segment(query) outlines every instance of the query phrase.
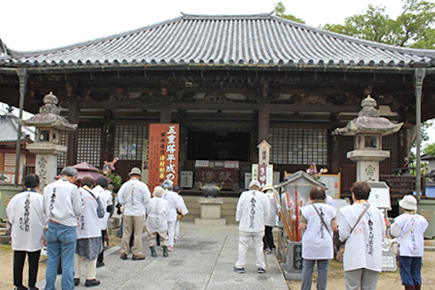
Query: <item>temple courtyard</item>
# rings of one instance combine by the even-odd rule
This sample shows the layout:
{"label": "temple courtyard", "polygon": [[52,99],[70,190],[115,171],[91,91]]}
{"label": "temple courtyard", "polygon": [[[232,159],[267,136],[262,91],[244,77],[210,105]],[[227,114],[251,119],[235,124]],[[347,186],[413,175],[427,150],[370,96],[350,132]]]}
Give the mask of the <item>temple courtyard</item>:
{"label": "temple courtyard", "polygon": [[[176,243],[174,251],[170,253],[168,258],[163,258],[159,250],[157,257],[152,258],[146,243],[146,233],[143,237],[145,260],[141,261],[123,260],[119,258],[119,245],[120,239],[116,237],[110,237],[110,248],[106,248],[105,255],[105,266],[97,269],[97,279],[101,280],[101,285],[94,288],[99,290],[118,289],[243,289],[300,289],[301,281],[286,281],[280,271],[279,262],[273,254],[266,254],[267,272],[263,274],[257,274],[254,262],[254,254],[252,250],[248,250],[246,270],[245,274],[239,274],[233,271],[232,268],[237,258],[238,236],[238,225],[232,224],[222,227],[207,227],[197,226],[189,222],[182,222],[180,229],[180,241]],[[13,289],[12,274],[13,252],[9,245],[0,245],[0,258],[2,262],[0,274],[0,290]],[[435,289],[435,278],[432,270],[435,266],[435,251],[426,251],[423,260],[422,276],[424,289]],[[341,264],[331,260],[327,289],[344,289],[344,273]],[[402,289],[399,272],[386,272],[380,274],[377,289]],[[37,286],[43,290],[45,283],[46,256],[41,256],[38,282]],[[83,276],[80,284],[77,288],[85,289]],[[60,289],[60,275],[55,286]],[[24,284],[26,286],[27,274],[25,270]],[[312,289],[316,289],[315,284],[315,276]],[[82,276],[87,272],[83,268]]]}

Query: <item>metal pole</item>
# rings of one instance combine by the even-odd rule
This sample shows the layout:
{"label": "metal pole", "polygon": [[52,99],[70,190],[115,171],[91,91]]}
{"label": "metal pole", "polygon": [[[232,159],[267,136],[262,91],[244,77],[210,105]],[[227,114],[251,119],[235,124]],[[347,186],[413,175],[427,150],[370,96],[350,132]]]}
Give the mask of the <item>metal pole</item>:
{"label": "metal pole", "polygon": [[416,183],[415,187],[416,193],[416,198],[420,200],[421,186],[421,128],[421,103],[422,87],[424,78],[426,74],[426,68],[427,64],[425,62],[424,67],[420,67],[424,65],[422,64],[415,68],[415,77],[414,82],[415,86],[416,106],[416,130],[417,128],[416,137]]}
{"label": "metal pole", "polygon": [[[20,93],[19,110],[19,119],[21,120],[23,115],[24,101],[26,89],[27,79],[28,75],[27,74],[27,70],[26,66],[19,66],[17,72],[19,79],[20,86],[19,89]],[[20,163],[20,159],[21,139],[21,131],[22,129],[21,124],[18,123],[17,136],[16,149],[15,172],[14,181],[14,185],[17,186],[18,184],[18,179]]]}

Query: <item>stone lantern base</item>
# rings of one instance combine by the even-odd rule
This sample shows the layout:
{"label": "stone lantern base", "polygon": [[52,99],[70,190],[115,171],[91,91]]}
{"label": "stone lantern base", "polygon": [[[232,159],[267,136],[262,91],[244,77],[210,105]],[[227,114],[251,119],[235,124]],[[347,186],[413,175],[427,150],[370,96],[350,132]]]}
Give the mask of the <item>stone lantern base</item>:
{"label": "stone lantern base", "polygon": [[39,191],[42,193],[45,186],[50,183],[54,181],[54,177],[57,176],[57,159],[58,155],[63,153],[67,151],[67,147],[47,142],[36,142],[38,143],[29,144],[25,147],[31,152],[36,154],[36,160],[35,173],[39,176],[40,180]]}

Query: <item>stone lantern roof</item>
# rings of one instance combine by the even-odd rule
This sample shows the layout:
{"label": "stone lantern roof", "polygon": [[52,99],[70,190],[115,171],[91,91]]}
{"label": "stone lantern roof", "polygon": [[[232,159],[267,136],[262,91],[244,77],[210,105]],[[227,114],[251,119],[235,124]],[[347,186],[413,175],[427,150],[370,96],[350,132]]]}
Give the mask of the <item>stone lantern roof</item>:
{"label": "stone lantern roof", "polygon": [[403,123],[396,124],[392,123],[389,119],[383,117],[379,117],[379,110],[375,108],[377,104],[375,99],[374,99],[368,94],[367,98],[363,99],[361,103],[362,109],[358,112],[358,117],[354,119],[347,123],[346,127],[340,128],[335,129],[334,134],[339,135],[349,136],[353,136],[360,133],[379,133],[383,136],[389,135],[395,133],[399,131],[403,124]]}
{"label": "stone lantern roof", "polygon": [[51,92],[43,98],[44,105],[40,108],[40,112],[28,120],[19,120],[20,124],[24,126],[29,126],[47,128],[54,128],[59,130],[68,131],[76,130],[78,125],[69,123],[65,118],[60,116],[60,111],[58,107],[57,108],[58,98]]}

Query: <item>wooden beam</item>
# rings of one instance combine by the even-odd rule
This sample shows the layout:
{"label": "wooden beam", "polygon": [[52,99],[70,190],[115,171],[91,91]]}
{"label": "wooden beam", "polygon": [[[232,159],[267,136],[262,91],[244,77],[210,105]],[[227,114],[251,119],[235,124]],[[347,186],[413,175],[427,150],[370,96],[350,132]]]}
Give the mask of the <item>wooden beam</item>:
{"label": "wooden beam", "polygon": [[[344,106],[339,106],[331,104],[319,105],[306,105],[298,103],[293,104],[277,103],[272,103],[269,108],[271,112],[275,112],[296,111],[300,112],[304,111],[337,113],[344,112],[357,112],[361,109],[360,105]],[[208,110],[258,110],[261,104],[255,103],[244,103],[228,102],[224,103],[202,102],[185,103],[181,102],[171,102],[171,109],[182,110],[201,110],[199,109]],[[90,109],[94,108],[105,109],[127,109],[131,108],[140,109],[161,109],[162,107],[161,102],[148,102],[126,101],[120,102],[82,102],[78,105],[80,109]]]}

